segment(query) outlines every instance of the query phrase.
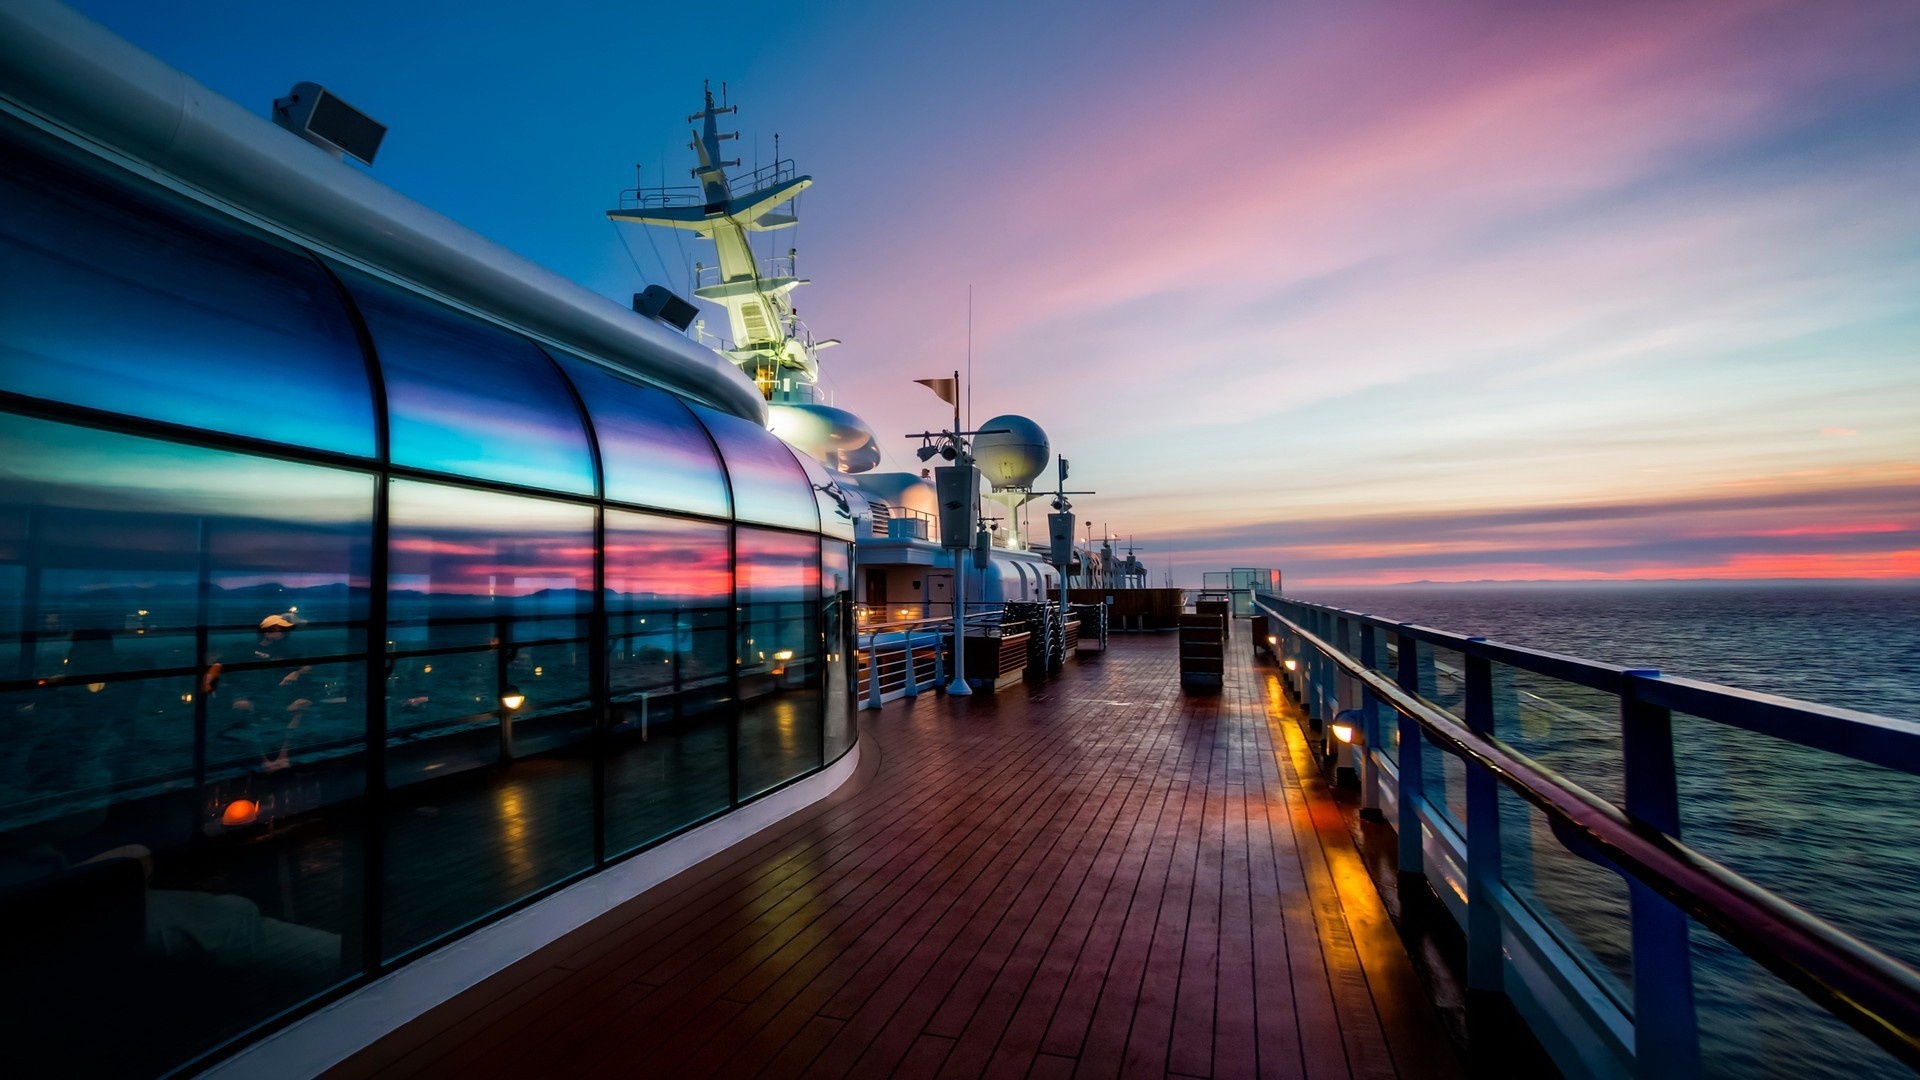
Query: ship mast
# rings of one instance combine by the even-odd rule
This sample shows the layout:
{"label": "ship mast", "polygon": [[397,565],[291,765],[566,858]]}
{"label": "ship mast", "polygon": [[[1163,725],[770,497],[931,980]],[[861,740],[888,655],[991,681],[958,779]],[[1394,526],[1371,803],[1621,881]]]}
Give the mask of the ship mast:
{"label": "ship mast", "polygon": [[779,161],[744,176],[747,192],[736,197],[727,169],[741,163],[721,156],[720,142],[738,139],[739,132],[719,132],[717,118],[737,113],[739,106],[716,105],[710,87],[704,94],[705,108],[686,120],[700,125],[690,146],[699,160],[692,172],[699,189],[635,189],[634,206],[606,211],[609,219],[685,230],[716,243],[717,267],[698,267],[694,295],[726,309],[733,343],[723,351],[773,400],[791,399],[798,383],[803,396],[818,379],[817,350],[839,343],[834,340],[814,341],[791,307],[790,293],[807,281],[795,275],[793,254],[773,260],[766,272],[758,265],[747,234],[789,228],[798,223],[788,204],[813,182],[810,176],[795,176],[791,162]]}

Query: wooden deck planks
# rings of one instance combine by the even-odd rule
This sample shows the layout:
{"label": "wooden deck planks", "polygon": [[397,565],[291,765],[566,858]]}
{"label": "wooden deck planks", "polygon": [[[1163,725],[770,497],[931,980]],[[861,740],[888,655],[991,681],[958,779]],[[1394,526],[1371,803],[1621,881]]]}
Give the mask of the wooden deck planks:
{"label": "wooden deck planks", "polygon": [[652,890],[362,1051],[335,1072],[342,1076],[883,1076],[1043,1076],[1344,1077],[1456,1075],[1457,1064],[1339,815],[1268,675],[1234,652],[1220,693],[1188,696],[1179,689],[1172,639],[1117,639],[1109,651],[1051,680],[965,701],[929,695],[864,715],[862,775],[829,800]]}

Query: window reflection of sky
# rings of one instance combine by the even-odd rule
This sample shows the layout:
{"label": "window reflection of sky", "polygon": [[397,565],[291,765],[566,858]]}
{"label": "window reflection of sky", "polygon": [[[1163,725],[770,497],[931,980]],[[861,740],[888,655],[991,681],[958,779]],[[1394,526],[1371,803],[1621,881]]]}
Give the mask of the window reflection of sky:
{"label": "window reflection of sky", "polygon": [[609,607],[628,610],[679,607],[724,607],[730,602],[731,586],[727,526],[720,524],[667,518],[609,509],[606,514],[605,539],[605,577]]}
{"label": "window reflection of sky", "polygon": [[819,543],[816,537],[741,527],[737,534],[736,569],[740,602],[744,605],[787,603],[815,598],[819,585]]}
{"label": "window reflection of sky", "polygon": [[576,590],[590,601],[593,560],[593,507],[585,505],[456,488],[396,479],[390,489],[390,569],[394,588],[448,595],[491,597],[529,597],[543,591]]}
{"label": "window reflection of sky", "polygon": [[726,479],[711,441],[685,405],[665,392],[633,383],[593,364],[562,354],[555,355],[587,406],[599,446],[605,480],[605,496],[610,500],[719,517],[729,513]]}
{"label": "window reflection of sky", "polygon": [[54,155],[24,151],[19,129],[0,121],[0,249],[0,388],[26,395],[227,433],[367,457],[373,456],[372,407],[364,359],[335,286],[312,261],[185,203],[133,190],[95,170],[75,171]]}
{"label": "window reflection of sky", "polygon": [[530,342],[506,331],[344,268],[341,272],[369,327],[384,375],[389,411],[390,457],[397,464],[571,494],[594,494],[595,484],[586,436],[576,405],[552,362]]}
{"label": "window reflection of sky", "polygon": [[786,445],[758,424],[697,405],[692,407],[719,446],[728,468],[736,520],[814,530],[819,527],[819,516],[804,473]]}

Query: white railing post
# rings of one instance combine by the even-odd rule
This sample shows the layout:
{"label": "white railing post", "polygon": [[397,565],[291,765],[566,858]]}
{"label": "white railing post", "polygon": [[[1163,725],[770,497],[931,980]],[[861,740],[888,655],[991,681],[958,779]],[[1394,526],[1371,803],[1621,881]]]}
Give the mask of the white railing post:
{"label": "white railing post", "polygon": [[908,697],[917,697],[919,693],[919,685],[916,677],[913,648],[913,633],[910,627],[904,634],[905,681],[904,686],[904,694]]}

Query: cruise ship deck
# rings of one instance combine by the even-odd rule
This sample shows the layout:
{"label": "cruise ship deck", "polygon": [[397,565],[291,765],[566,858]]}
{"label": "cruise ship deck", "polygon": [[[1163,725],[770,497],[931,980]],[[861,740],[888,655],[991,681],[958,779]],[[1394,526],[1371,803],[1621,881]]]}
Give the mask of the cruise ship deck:
{"label": "cruise ship deck", "polygon": [[333,1076],[726,1075],[1457,1076],[1456,1052],[1371,879],[1344,812],[1314,768],[1294,710],[1271,673],[1248,656],[1241,624],[1222,692],[1183,693],[1170,638],[1124,638],[1051,680],[964,700],[931,693],[864,714],[860,771],[834,794],[750,842],[712,857],[465,992],[347,1060]]}

